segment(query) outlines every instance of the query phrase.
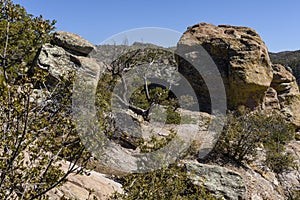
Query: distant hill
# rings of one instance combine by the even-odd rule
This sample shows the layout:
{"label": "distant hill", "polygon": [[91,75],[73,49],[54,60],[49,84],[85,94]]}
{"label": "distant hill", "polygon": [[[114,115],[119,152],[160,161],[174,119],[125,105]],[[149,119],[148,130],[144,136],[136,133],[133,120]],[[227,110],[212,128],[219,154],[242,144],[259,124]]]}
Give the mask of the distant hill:
{"label": "distant hill", "polygon": [[290,68],[292,71],[294,76],[296,77],[298,85],[300,86],[300,50],[296,50],[298,51],[287,51],[276,53],[269,53],[272,63],[276,64],[276,63],[284,65],[286,68]]}
{"label": "distant hill", "polygon": [[121,56],[131,51],[134,51],[138,49],[152,48],[154,49],[161,48],[167,50],[171,51],[169,52],[174,52],[176,48],[177,47],[169,47],[167,48],[153,44],[149,43],[134,42],[132,45],[114,45],[108,44],[100,45],[96,45],[97,50],[93,56],[97,61],[101,61],[105,63],[110,65],[113,61],[117,59]]}

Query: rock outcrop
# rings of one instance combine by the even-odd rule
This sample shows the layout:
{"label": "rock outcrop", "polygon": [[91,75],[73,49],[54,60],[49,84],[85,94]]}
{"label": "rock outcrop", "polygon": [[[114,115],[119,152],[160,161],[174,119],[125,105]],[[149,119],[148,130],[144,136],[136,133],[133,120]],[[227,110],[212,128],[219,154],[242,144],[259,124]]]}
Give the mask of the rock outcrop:
{"label": "rock outcrop", "polygon": [[[31,69],[30,73],[34,73],[37,70],[45,70],[48,74],[46,78],[46,86],[50,88],[56,87],[59,82],[63,80],[67,80],[73,78],[74,72],[80,68],[84,68],[85,71],[91,72],[91,76],[96,75],[92,73],[97,69],[104,70],[104,64],[101,62],[97,62],[95,59],[88,57],[88,54],[93,52],[96,47],[78,35],[66,32],[57,32],[50,43],[43,45],[38,54],[35,61],[35,66]],[[66,182],[59,187],[56,188],[47,193],[50,199],[61,199],[61,197],[75,199],[108,199],[110,195],[115,192],[122,192],[121,185],[118,183],[108,178],[103,174],[93,171],[89,171],[89,175],[75,174],[70,174]],[[39,100],[44,91],[44,89],[39,88],[34,90],[37,94],[36,97],[32,95],[32,101]],[[68,166],[65,162],[61,161],[62,166],[62,170],[66,172]]]}
{"label": "rock outcrop", "polygon": [[219,198],[223,198],[233,200],[246,199],[247,195],[246,189],[243,178],[237,173],[233,171],[223,167],[212,165],[203,164],[196,162],[186,162],[185,165],[187,169],[191,176],[191,178],[194,182],[194,184],[198,184],[203,186],[209,191],[213,193],[215,197]]}
{"label": "rock outcrop", "polygon": [[286,145],[286,151],[296,158],[295,169],[278,174],[275,173],[267,167],[265,165],[263,161],[264,153],[260,152],[259,157],[254,163],[241,167],[228,163],[221,166],[213,162],[208,164],[199,163],[195,161],[184,161],[187,169],[190,173],[190,177],[194,182],[194,184],[202,185],[203,186],[210,191],[217,197],[221,197],[225,199],[266,200],[271,200],[275,199],[282,200],[286,199],[292,195],[296,191],[300,191],[300,141],[293,141]]}
{"label": "rock outcrop", "polygon": [[271,58],[272,63],[276,63],[281,64],[284,66],[295,76],[298,86],[300,86],[300,50],[295,50],[297,51],[286,51],[275,53],[269,52],[270,60]]}
{"label": "rock outcrop", "polygon": [[[240,105],[244,105],[250,108],[253,108],[259,105],[263,100],[264,94],[270,85],[272,80],[272,69],[270,60],[268,54],[267,48],[257,33],[252,29],[245,27],[241,27],[225,25],[214,26],[214,25],[204,23],[200,23],[190,27],[186,30],[178,43],[178,48],[185,48],[189,51],[185,52],[188,58],[194,56],[201,46],[207,51],[217,66],[222,76],[226,91],[229,108],[236,108]],[[179,70],[191,83],[195,89],[199,99],[203,101],[204,105],[208,103],[207,97],[209,96],[206,86],[202,78],[197,72],[193,71],[193,67],[180,57],[178,57],[179,65]]]}
{"label": "rock outcrop", "polygon": [[92,44],[78,35],[73,33],[67,32],[59,31],[54,34],[54,37],[51,43],[58,46],[62,47],[66,50],[69,51],[74,54],[79,55],[86,56],[93,51],[96,50],[96,47]]}
{"label": "rock outcrop", "polygon": [[300,123],[300,114],[299,110],[300,102],[300,95],[298,86],[295,77],[283,66],[279,64],[272,64],[273,72],[273,79],[270,86],[267,91],[265,96],[263,105],[263,109],[268,110],[275,110],[279,111],[284,115],[286,119],[290,121],[298,127],[299,127]]}
{"label": "rock outcrop", "polygon": [[[297,84],[296,79],[285,67],[279,64],[274,64],[273,66],[272,64],[273,72],[273,79],[271,83],[269,90],[273,90],[271,88],[275,89],[277,94],[278,104],[276,107],[280,107],[280,110],[286,117],[288,119],[294,124],[299,127],[300,123],[300,96],[299,89]],[[270,101],[270,97],[267,97],[266,101]]]}
{"label": "rock outcrop", "polygon": [[50,44],[43,45],[35,61],[35,67],[30,70],[33,71],[38,68],[44,70],[49,73],[46,84],[51,87],[54,87],[62,78],[67,79],[71,77],[69,73],[81,67],[86,67],[103,68],[103,63],[94,61],[96,60],[86,56],[97,48],[90,43],[76,34],[65,32],[56,32]]}

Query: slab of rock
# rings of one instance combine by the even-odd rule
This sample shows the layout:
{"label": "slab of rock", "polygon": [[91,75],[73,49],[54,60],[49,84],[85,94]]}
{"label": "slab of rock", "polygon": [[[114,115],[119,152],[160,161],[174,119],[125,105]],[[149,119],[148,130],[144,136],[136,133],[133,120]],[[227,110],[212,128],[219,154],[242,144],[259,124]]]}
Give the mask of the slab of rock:
{"label": "slab of rock", "polygon": [[194,180],[194,184],[202,185],[209,191],[215,194],[216,197],[222,197],[226,199],[234,200],[247,199],[246,192],[246,188],[243,179],[240,174],[226,168],[215,165],[211,165],[203,164],[196,162],[192,161],[188,161],[184,163],[187,169],[187,170],[191,175],[191,179]]}
{"label": "slab of rock", "polygon": [[[73,174],[69,175],[66,182],[62,185],[54,189],[47,193],[50,200],[62,199],[62,197],[67,198],[83,200],[97,199],[102,200],[108,199],[114,192],[123,193],[122,185],[108,178],[103,174],[93,171],[91,171],[89,175]],[[62,169],[66,172],[68,168],[69,164],[68,162],[62,162]]]}
{"label": "slab of rock", "polygon": [[54,33],[54,38],[53,38],[51,43],[53,44],[61,47],[72,52],[72,53],[81,55],[86,56],[94,50],[96,50],[96,47],[88,41],[84,39],[80,36],[76,34],[68,32],[61,31],[57,31],[59,32]]}
{"label": "slab of rock", "polygon": [[[200,46],[206,50],[217,66],[222,76],[226,91],[229,108],[235,108],[240,105],[244,105],[252,109],[262,103],[265,92],[271,84],[273,74],[267,48],[258,34],[252,28],[223,25],[215,26],[211,24],[201,23],[190,27],[184,33],[177,45],[177,49],[185,48],[185,55],[194,59]],[[199,97],[198,98],[203,101],[203,106],[208,105],[209,101],[209,94],[203,79],[195,69],[190,64],[180,57],[178,57],[179,65],[179,70],[191,83]]]}

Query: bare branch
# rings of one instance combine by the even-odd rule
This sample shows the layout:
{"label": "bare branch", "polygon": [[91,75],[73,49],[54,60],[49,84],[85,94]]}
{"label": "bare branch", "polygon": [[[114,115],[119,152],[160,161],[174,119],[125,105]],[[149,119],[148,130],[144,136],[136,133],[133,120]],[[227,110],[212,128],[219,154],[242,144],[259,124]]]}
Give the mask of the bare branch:
{"label": "bare branch", "polygon": [[146,115],[148,111],[133,105],[126,102],[120,97],[118,95],[114,94],[115,97],[118,98],[119,101],[126,107],[127,107],[135,113],[139,115],[146,116]]}
{"label": "bare branch", "polygon": [[8,83],[8,79],[7,68],[6,64],[7,66],[6,59],[7,61],[6,55],[7,57],[7,51],[9,40],[9,35],[10,23],[11,22],[7,21],[6,31],[5,35],[6,33],[5,40],[5,45],[3,54],[2,58],[3,57],[2,61],[3,75],[4,73],[5,82]]}
{"label": "bare branch", "polygon": [[146,75],[143,76],[144,82],[144,88],[146,93],[146,97],[148,102],[151,103],[151,98],[149,92],[148,84]]}

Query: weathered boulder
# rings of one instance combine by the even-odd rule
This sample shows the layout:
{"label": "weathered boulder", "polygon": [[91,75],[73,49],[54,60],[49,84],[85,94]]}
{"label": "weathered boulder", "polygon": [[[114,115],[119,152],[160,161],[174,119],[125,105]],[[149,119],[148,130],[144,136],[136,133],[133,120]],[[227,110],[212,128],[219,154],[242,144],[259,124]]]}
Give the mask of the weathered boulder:
{"label": "weathered boulder", "polygon": [[48,78],[47,76],[46,82],[47,86],[54,87],[62,79],[68,80],[71,76],[70,72],[77,70],[79,68],[83,67],[96,69],[96,68],[100,69],[104,69],[104,64],[100,62],[96,62],[95,59],[77,55],[72,53],[64,48],[56,45],[50,44],[46,44],[42,46],[42,47],[35,61],[35,66],[31,70],[32,74],[37,69],[42,69],[49,73]]}
{"label": "weathered boulder", "polygon": [[191,178],[194,182],[194,184],[202,185],[209,191],[213,193],[217,197],[233,200],[246,199],[247,197],[247,193],[243,178],[238,173],[223,167],[198,163],[198,162],[189,161],[185,163],[186,167],[191,176]]}
{"label": "weathered boulder", "polygon": [[[44,70],[50,73],[47,79],[47,83],[51,85],[55,85],[62,77],[67,75],[69,70],[74,70],[79,66],[70,59],[74,58],[75,57],[71,54],[67,52],[61,47],[55,46],[50,44],[47,44],[43,45],[38,56],[36,60],[36,66],[39,70],[40,69]],[[34,70],[37,68],[32,69]]]}
{"label": "weathered boulder", "polygon": [[73,53],[73,54],[86,56],[91,52],[94,50],[96,50],[96,47],[92,44],[78,35],[73,33],[67,32],[59,31],[55,33],[54,32],[54,37],[52,41],[50,42],[53,44],[61,47]]}
{"label": "weathered boulder", "polygon": [[[185,55],[189,58],[193,59],[193,55],[197,57],[197,51],[199,51],[199,46],[203,47],[211,57],[217,66],[223,79],[226,91],[229,108],[235,108],[240,105],[244,105],[250,108],[253,108],[261,104],[263,100],[265,92],[271,84],[273,74],[270,60],[268,54],[267,48],[258,34],[252,28],[223,25],[215,26],[211,24],[201,23],[187,28],[187,30],[182,36],[177,46],[177,49],[186,49]],[[185,60],[178,56],[179,66],[179,71],[188,79],[198,95],[198,98],[204,106],[209,104],[209,94],[203,79],[195,69]]]}
{"label": "weathered boulder", "polygon": [[285,67],[279,64],[272,65],[273,71],[273,79],[271,83],[270,87],[266,93],[264,103],[265,109],[271,109],[275,108],[280,110],[285,117],[297,126],[300,126],[300,96],[299,89],[297,84],[296,79]]}
{"label": "weathered boulder", "polygon": [[273,79],[271,85],[277,92],[281,99],[280,98],[281,101],[284,100],[285,96],[296,95],[294,94],[299,94],[299,91],[298,86],[296,82],[296,78],[292,75],[292,73],[288,71],[285,67],[279,64],[274,64],[272,65],[273,71]]}

